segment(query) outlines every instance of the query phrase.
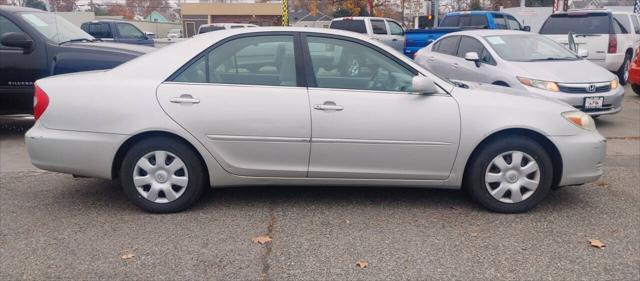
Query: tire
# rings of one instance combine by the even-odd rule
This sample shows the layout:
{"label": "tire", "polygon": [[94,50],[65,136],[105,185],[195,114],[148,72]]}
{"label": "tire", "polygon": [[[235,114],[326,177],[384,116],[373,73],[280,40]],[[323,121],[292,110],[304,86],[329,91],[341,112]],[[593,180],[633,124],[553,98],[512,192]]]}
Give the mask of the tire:
{"label": "tire", "polygon": [[620,68],[616,71],[616,75],[618,76],[619,81],[621,85],[625,85],[627,84],[629,68],[631,61],[631,57],[628,53],[627,55],[626,53],[624,61]]}
{"label": "tire", "polygon": [[[194,151],[188,146],[181,142],[161,137],[154,137],[139,142],[132,146],[125,156],[121,165],[120,176],[122,187],[128,199],[137,206],[149,212],[156,213],[170,213],[182,211],[192,206],[201,196],[204,190],[207,178],[204,165]],[[166,159],[163,165],[156,161],[160,156]],[[134,176],[139,177],[139,181],[134,181]]]}
{"label": "tire", "polygon": [[635,94],[640,95],[640,84],[632,84],[631,86],[633,91],[634,91]]}
{"label": "tire", "polygon": [[[529,138],[520,136],[510,136],[505,138],[497,139],[483,146],[470,162],[468,172],[465,176],[465,187],[474,201],[492,211],[502,213],[519,213],[529,211],[540,203],[548,194],[552,186],[553,170],[551,158],[543,147],[535,141]],[[520,167],[527,168],[532,162],[537,164],[537,172],[526,174],[515,167],[513,160],[516,154],[513,153],[522,153],[522,159]],[[501,169],[494,163],[501,156],[508,168]],[[537,180],[537,187],[532,190],[520,184],[526,180],[529,186]],[[501,182],[496,182],[496,178],[488,176],[498,173],[502,169]],[[521,195],[522,200],[518,201],[517,194]],[[491,195],[490,190],[495,193],[497,197]],[[490,177],[494,182],[487,182]]]}

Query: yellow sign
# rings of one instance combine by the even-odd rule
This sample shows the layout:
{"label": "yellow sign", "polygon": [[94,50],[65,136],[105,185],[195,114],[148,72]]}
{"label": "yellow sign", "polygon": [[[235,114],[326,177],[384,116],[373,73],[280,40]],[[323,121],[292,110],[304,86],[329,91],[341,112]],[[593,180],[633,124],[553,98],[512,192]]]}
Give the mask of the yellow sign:
{"label": "yellow sign", "polygon": [[283,0],[282,3],[282,26],[287,26],[289,25],[288,10],[288,0]]}

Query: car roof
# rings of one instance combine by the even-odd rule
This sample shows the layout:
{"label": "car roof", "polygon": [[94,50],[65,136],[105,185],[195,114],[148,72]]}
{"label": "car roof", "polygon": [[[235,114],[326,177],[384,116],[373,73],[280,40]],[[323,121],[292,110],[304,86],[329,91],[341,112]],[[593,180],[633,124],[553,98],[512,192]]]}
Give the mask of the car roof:
{"label": "car roof", "polygon": [[[571,9],[567,11],[560,11],[553,14],[551,15],[557,15],[574,14],[578,14],[583,13],[587,14],[592,13],[612,13],[612,11],[608,9]],[[622,12],[615,12],[618,13],[624,13]]]}
{"label": "car roof", "polygon": [[44,12],[46,13],[48,11],[45,11],[38,9],[23,7],[18,6],[0,5],[0,10],[5,11],[10,13],[23,12]]}
{"label": "car roof", "polygon": [[453,35],[459,35],[480,36],[480,37],[487,36],[507,35],[528,34],[536,34],[537,36],[537,33],[533,33],[524,31],[514,30],[487,29],[471,29],[473,30],[468,30],[450,33],[446,36]]}
{"label": "car roof", "polygon": [[355,16],[351,17],[347,17],[335,18],[331,21],[348,20],[356,20],[367,19],[380,20],[387,20],[396,21],[394,20],[389,18],[379,17],[360,16],[359,16]]}
{"label": "car roof", "polygon": [[452,16],[470,14],[484,14],[493,13],[502,14],[506,14],[508,13],[493,11],[459,11],[455,12],[451,12],[446,14],[446,16]]}

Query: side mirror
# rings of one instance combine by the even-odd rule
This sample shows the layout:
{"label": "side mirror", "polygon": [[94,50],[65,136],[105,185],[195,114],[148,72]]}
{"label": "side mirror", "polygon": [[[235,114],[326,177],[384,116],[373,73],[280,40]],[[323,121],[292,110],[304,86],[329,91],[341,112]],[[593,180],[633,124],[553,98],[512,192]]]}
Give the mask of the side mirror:
{"label": "side mirror", "polygon": [[469,61],[473,61],[477,67],[480,67],[480,61],[479,56],[477,52],[467,52],[465,55],[465,60]]}
{"label": "side mirror", "polygon": [[522,29],[522,31],[530,32],[531,31],[531,27],[529,26],[524,26]]}
{"label": "side mirror", "polygon": [[578,49],[577,53],[579,57],[584,58],[588,57],[589,55],[589,51],[585,49]]}
{"label": "side mirror", "polygon": [[32,48],[34,42],[24,33],[9,32],[4,34],[0,38],[0,43],[5,46],[10,47],[14,47],[23,49],[24,53],[28,53]]}
{"label": "side mirror", "polygon": [[433,94],[438,93],[438,88],[435,84],[430,78],[423,76],[415,76],[412,80],[412,91],[413,93],[422,94]]}

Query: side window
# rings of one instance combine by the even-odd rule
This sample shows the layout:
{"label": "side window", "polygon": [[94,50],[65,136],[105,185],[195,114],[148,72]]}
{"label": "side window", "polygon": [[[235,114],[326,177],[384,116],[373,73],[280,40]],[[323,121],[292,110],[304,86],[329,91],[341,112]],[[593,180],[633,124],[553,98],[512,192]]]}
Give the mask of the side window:
{"label": "side window", "polygon": [[479,55],[478,56],[482,55],[484,48],[484,46],[477,40],[473,38],[465,36],[463,36],[460,41],[459,47],[457,52],[457,56],[463,58],[465,57],[466,53],[471,52],[475,52]]}
{"label": "side window", "polygon": [[612,23],[615,35],[616,34],[627,34],[629,33],[627,29],[625,29],[623,25],[615,18],[613,18]]}
{"label": "side window", "polygon": [[387,35],[387,31],[384,20],[371,20],[371,24],[373,33],[376,34]]}
{"label": "side window", "polygon": [[144,38],[144,34],[134,26],[132,24],[124,23],[118,23],[117,22],[116,27],[121,38],[130,39],[142,39]]}
{"label": "side window", "polygon": [[[16,25],[4,16],[0,16],[0,37],[6,33],[11,32],[15,32],[22,33],[23,31]],[[12,49],[14,48],[4,46],[0,44],[0,48]]]}
{"label": "side window", "polygon": [[445,17],[439,25],[439,27],[458,27],[459,25],[460,20],[460,16],[456,15],[453,15],[449,16],[445,16]]}
{"label": "side window", "polygon": [[288,35],[258,36],[238,38],[218,46],[183,70],[173,81],[178,82],[257,85],[274,86],[297,86],[297,79],[295,63],[293,37]]}
{"label": "side window", "polygon": [[508,29],[508,27],[505,19],[503,15],[501,14],[493,14],[494,21],[496,26],[496,29]]}
{"label": "side window", "polygon": [[512,16],[508,15],[504,16],[506,17],[509,27],[509,29],[514,30],[520,30],[522,29],[520,23]]}
{"label": "side window", "polygon": [[397,23],[392,21],[387,21],[389,26],[389,30],[391,35],[396,35],[400,36],[404,35],[404,31],[402,27]]}
{"label": "side window", "polygon": [[631,24],[629,21],[629,16],[625,14],[615,14],[614,17],[614,21],[621,25],[621,28],[622,34],[626,34],[630,33],[631,29]]}
{"label": "side window", "polygon": [[635,33],[638,34],[640,34],[640,20],[639,22],[637,15],[636,17],[635,15],[631,17]]}
{"label": "side window", "polygon": [[88,25],[88,33],[93,36],[97,38],[113,38],[112,32],[110,30],[110,25],[107,23],[93,23]]}
{"label": "side window", "polygon": [[359,90],[404,92],[410,92],[414,73],[406,68],[401,64],[372,48],[349,40],[310,36],[307,39],[311,62],[318,88],[354,89]]}
{"label": "side window", "polygon": [[444,54],[456,56],[458,48],[458,44],[460,40],[460,36],[451,36],[442,39],[438,41],[437,50],[433,50],[435,51]]}

